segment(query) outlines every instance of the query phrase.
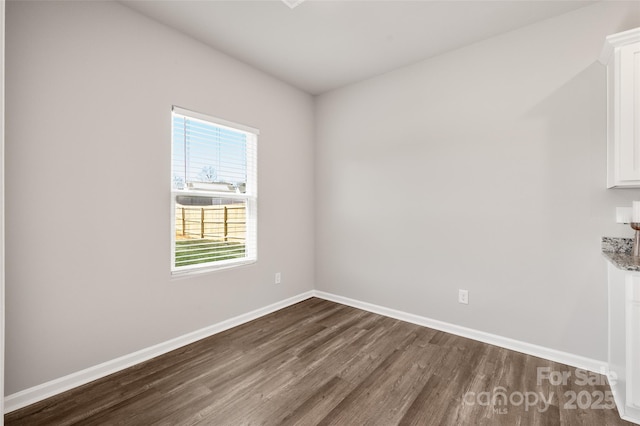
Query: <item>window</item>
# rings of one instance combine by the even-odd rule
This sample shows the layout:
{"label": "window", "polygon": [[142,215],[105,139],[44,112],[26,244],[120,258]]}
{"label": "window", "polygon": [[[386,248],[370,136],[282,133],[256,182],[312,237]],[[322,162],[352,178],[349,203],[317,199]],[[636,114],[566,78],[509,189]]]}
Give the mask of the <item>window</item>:
{"label": "window", "polygon": [[171,270],[174,275],[196,271],[218,269],[252,262],[257,259],[257,140],[258,130],[186,110],[174,106],[172,110],[172,151],[171,214],[172,250]]}

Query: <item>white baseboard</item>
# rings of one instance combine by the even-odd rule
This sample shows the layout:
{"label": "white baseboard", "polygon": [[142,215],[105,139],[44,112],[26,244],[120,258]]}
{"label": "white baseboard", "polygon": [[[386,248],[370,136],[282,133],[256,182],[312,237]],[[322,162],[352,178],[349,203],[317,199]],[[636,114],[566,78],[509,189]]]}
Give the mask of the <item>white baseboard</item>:
{"label": "white baseboard", "polygon": [[446,332],[522,353],[542,358],[600,374],[606,374],[608,362],[596,360],[512,339],[484,332],[401,311],[320,291],[314,289],[313,293],[315,297],[321,298],[400,320]]}
{"label": "white baseboard", "polygon": [[205,338],[229,329],[312,297],[316,297],[350,306],[378,314],[475,340],[598,373],[606,373],[607,363],[556,350],[543,347],[464,327],[377,305],[321,291],[312,290],[275,303],[167,341],[77,372],[24,390],[8,396],[4,400],[6,414],[47,398],[98,379]]}
{"label": "white baseboard", "polygon": [[24,390],[4,397],[5,413],[11,412],[47,398],[106,376],[202,339],[232,328],[307,299],[313,296],[313,290],[298,295],[232,318],[161,343],[135,352],[71,374]]}

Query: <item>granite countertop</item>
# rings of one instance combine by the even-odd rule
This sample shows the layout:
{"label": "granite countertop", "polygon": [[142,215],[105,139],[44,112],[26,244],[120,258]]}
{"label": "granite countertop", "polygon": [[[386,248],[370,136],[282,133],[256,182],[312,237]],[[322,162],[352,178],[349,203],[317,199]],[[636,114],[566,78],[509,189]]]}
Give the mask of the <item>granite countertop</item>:
{"label": "granite countertop", "polygon": [[614,265],[621,270],[632,271],[636,271],[640,272],[640,257],[631,256],[633,241],[631,238],[618,238],[602,237],[602,245],[603,255]]}

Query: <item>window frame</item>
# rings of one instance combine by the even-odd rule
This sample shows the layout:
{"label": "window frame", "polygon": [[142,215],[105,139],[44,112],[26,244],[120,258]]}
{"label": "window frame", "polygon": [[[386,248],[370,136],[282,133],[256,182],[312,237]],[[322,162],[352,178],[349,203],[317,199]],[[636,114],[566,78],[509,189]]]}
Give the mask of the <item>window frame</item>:
{"label": "window frame", "polygon": [[[243,266],[257,262],[258,255],[257,250],[258,237],[257,222],[258,193],[257,188],[257,141],[259,134],[258,129],[183,108],[174,105],[171,109],[171,172],[170,193],[171,223],[170,227],[171,233],[170,268],[172,278],[217,271]],[[181,116],[200,121],[219,127],[246,134],[246,145],[245,149],[246,161],[246,187],[244,193],[197,189],[190,189],[186,186],[182,189],[174,189],[174,119],[176,114]],[[176,200],[177,196],[187,196],[202,197],[214,199],[228,199],[245,201],[245,256],[238,258],[205,262],[191,265],[176,266]]]}

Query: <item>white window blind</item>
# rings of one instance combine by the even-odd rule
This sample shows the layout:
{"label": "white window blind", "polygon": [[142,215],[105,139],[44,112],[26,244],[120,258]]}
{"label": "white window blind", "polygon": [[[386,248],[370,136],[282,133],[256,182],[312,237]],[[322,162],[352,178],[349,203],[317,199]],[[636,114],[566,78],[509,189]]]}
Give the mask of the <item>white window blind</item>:
{"label": "white window blind", "polygon": [[198,270],[216,269],[255,261],[257,257],[257,142],[258,130],[173,106],[172,114],[172,180],[171,184],[172,198],[172,273],[177,274]]}

